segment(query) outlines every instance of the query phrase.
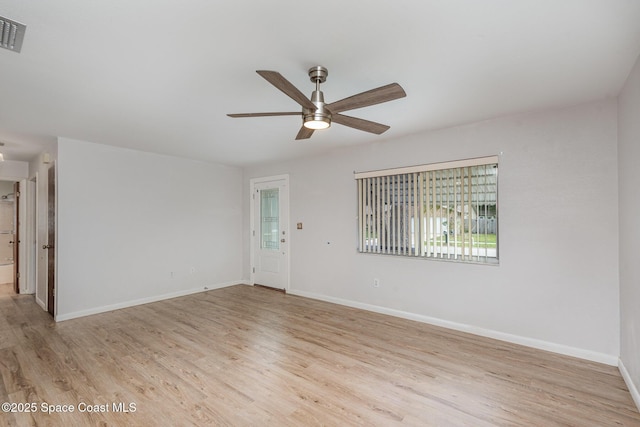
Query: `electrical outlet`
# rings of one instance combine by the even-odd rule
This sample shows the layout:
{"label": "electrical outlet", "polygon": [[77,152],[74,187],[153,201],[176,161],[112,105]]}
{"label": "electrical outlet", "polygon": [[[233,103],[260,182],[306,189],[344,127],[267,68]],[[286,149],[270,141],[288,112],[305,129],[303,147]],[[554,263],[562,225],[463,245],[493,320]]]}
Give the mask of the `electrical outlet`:
{"label": "electrical outlet", "polygon": [[378,278],[374,278],[373,281],[373,287],[377,287],[376,288],[380,286],[380,282]]}

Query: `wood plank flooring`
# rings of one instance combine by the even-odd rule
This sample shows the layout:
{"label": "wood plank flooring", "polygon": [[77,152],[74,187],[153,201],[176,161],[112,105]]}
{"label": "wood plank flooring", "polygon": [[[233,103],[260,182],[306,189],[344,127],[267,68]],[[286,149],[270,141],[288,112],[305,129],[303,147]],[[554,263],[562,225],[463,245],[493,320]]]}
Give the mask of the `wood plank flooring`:
{"label": "wood plank flooring", "polygon": [[[35,304],[32,296],[0,296],[0,402],[36,403],[37,413],[0,413],[1,426],[191,426],[214,425],[341,426],[352,425],[385,426],[402,425],[443,426],[640,426],[640,416],[617,368],[387,316],[242,285],[63,322],[57,324]],[[75,412],[42,413],[42,404],[74,406]],[[86,412],[87,404],[92,409],[110,412]]]}

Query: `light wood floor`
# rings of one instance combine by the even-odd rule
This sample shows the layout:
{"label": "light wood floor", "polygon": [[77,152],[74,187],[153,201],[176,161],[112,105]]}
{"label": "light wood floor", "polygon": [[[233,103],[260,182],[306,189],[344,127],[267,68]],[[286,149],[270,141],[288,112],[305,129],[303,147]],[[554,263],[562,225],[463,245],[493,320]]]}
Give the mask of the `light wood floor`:
{"label": "light wood floor", "polygon": [[13,283],[2,283],[4,284],[0,284],[0,298],[7,296],[15,295],[15,293]]}
{"label": "light wood floor", "polygon": [[[616,368],[405,320],[247,286],[236,286],[55,324],[35,303],[32,296],[4,296],[0,298],[0,402],[37,403],[38,413],[0,413],[0,425],[82,426],[89,425],[137,425],[141,426],[186,425],[327,425],[556,426],[640,426],[640,416]],[[75,405],[76,413],[48,414],[41,413],[41,403]],[[109,405],[109,413],[78,413],[79,404]],[[113,403],[135,404],[136,412],[114,413]]]}

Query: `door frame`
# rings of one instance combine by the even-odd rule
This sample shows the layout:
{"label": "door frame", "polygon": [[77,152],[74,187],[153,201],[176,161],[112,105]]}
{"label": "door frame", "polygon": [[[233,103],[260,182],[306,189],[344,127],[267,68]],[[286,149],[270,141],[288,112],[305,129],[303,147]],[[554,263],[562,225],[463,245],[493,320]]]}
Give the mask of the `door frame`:
{"label": "door frame", "polygon": [[[13,235],[14,249],[14,272],[13,276],[14,282],[14,290],[16,294],[25,293],[32,293],[31,287],[29,288],[25,279],[27,263],[32,262],[31,258],[27,251],[27,245],[23,245],[24,237],[28,232],[28,210],[26,200],[30,194],[26,184],[28,182],[26,178],[22,177],[2,176],[0,181],[10,182],[14,183],[14,193],[15,191],[15,184],[19,184],[21,195],[16,194],[14,198],[14,228],[17,236]],[[16,280],[17,272],[19,275],[19,281]],[[16,256],[17,254],[18,263],[15,263]]]}
{"label": "door frame", "polygon": [[250,179],[250,234],[250,285],[255,285],[255,279],[256,241],[257,237],[255,232],[256,228],[255,219],[256,211],[259,205],[259,200],[255,200],[254,196],[256,189],[256,185],[270,182],[283,181],[285,185],[284,192],[287,202],[287,221],[283,229],[288,240],[287,250],[285,255],[286,259],[286,266],[284,287],[285,291],[289,291],[290,283],[290,271],[291,259],[290,255],[292,246],[290,228],[291,219],[290,212],[290,183],[289,174],[279,175]]}
{"label": "door frame", "polygon": [[38,205],[37,190],[37,173],[22,183],[24,188],[23,192],[24,202],[25,233],[24,233],[26,244],[22,244],[24,256],[22,266],[24,273],[20,275],[25,278],[22,282],[25,293],[30,294],[35,294],[37,287],[37,261],[38,257],[37,242]]}
{"label": "door frame", "polygon": [[22,229],[24,222],[22,216],[24,212],[24,207],[22,206],[21,181],[14,182],[14,224],[13,247],[13,271],[14,291],[16,294],[20,294],[21,288],[21,274],[23,269],[21,267],[21,238],[24,231]]}
{"label": "door frame", "polygon": [[56,163],[52,162],[47,171],[47,243],[43,248],[47,256],[47,311],[55,320],[56,312],[56,303],[57,299],[56,292],[56,213],[57,188],[56,177]]}

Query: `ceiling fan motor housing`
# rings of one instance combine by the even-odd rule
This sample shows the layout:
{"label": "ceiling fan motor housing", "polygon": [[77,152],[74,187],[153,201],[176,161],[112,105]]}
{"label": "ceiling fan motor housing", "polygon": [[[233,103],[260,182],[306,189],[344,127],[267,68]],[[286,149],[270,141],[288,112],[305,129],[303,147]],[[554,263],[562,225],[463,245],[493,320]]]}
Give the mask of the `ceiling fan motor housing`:
{"label": "ceiling fan motor housing", "polygon": [[308,72],[311,81],[315,83],[323,83],[325,82],[328,75],[328,71],[327,68],[320,66],[316,66],[309,69]]}
{"label": "ceiling fan motor housing", "polygon": [[310,109],[303,108],[303,125],[308,128],[313,129],[324,129],[330,127],[331,121],[331,113],[325,108],[324,97],[322,91],[316,90],[312,92],[311,101],[318,108],[314,111]]}

